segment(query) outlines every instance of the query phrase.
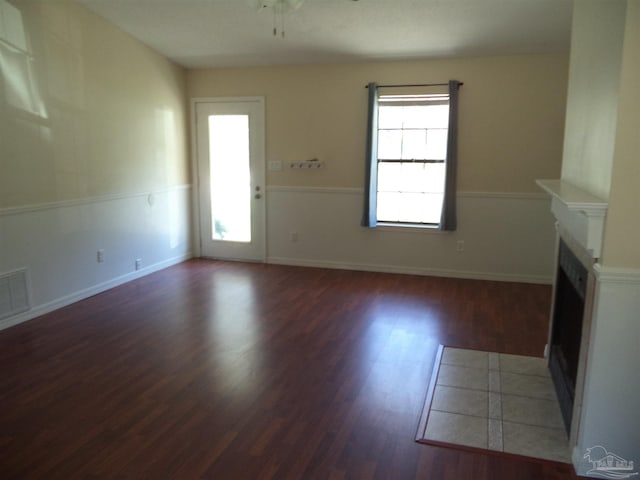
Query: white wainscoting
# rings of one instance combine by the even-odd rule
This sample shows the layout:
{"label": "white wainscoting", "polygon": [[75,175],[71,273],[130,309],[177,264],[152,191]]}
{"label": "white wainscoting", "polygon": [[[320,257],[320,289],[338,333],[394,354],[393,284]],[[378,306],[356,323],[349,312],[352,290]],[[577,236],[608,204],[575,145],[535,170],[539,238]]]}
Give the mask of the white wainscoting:
{"label": "white wainscoting", "polygon": [[573,452],[573,462],[578,475],[588,476],[589,471],[594,467],[585,457],[587,449],[598,445],[615,454],[636,464],[632,471],[619,473],[631,473],[640,471],[640,414],[638,410],[640,394],[640,376],[637,371],[640,363],[640,270],[613,268],[595,264],[596,287],[593,317],[588,348],[585,384],[578,441]]}
{"label": "white wainscoting", "polygon": [[[184,260],[191,256],[191,187],[186,185],[149,192],[108,196],[5,209],[0,209],[0,274],[26,268],[31,309],[0,321],[0,329],[19,323]],[[100,248],[104,250],[104,263],[97,263],[97,252]],[[141,259],[140,269],[136,270],[136,259]]]}
{"label": "white wainscoting", "polygon": [[[387,227],[368,229],[360,226],[363,206],[363,190],[349,188],[271,187],[267,189],[268,263],[480,279],[551,284],[553,272],[555,232],[549,197],[543,194],[462,192],[458,194],[458,230],[454,232],[442,232],[426,229]],[[458,252],[456,248],[459,240],[464,241],[464,252]]]}

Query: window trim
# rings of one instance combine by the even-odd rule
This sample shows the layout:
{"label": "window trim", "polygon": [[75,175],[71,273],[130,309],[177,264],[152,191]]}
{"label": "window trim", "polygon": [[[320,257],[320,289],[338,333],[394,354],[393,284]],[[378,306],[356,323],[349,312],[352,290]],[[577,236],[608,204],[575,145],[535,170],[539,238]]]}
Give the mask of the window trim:
{"label": "window trim", "polygon": [[[404,107],[409,106],[426,108],[449,106],[449,94],[436,93],[438,94],[422,94],[418,96],[411,96],[411,100],[407,101],[407,96],[401,95],[388,95],[379,97],[378,114],[383,107]],[[404,154],[404,132],[411,131],[417,131],[424,132],[425,138],[424,152],[428,154],[428,132],[432,130],[446,131],[448,136],[448,118],[446,126],[430,127],[403,127],[406,119],[401,112],[396,120],[401,122],[401,126],[392,128],[383,128],[378,122],[377,151],[380,152],[380,133],[391,131],[401,132],[402,140],[399,153]],[[445,158],[438,159],[424,158],[382,158],[378,156],[375,168],[379,169],[381,164],[420,164],[424,165],[435,164],[446,164],[446,151]],[[378,225],[394,226],[398,227],[415,226],[419,228],[440,228],[440,222],[427,222],[399,220],[380,218],[379,212],[376,211],[376,221]],[[380,190],[380,174],[377,174],[376,195],[391,193],[404,194],[441,194],[444,198],[445,178],[442,178],[441,190],[436,190],[432,192],[400,190],[396,191]],[[419,110],[425,112],[427,116],[426,110]]]}
{"label": "window trim", "polygon": [[[367,85],[368,91],[368,113],[365,173],[366,177],[362,225],[369,228],[375,228],[378,224],[390,226],[391,222],[377,222],[377,190],[378,176],[377,172],[378,160],[377,156],[379,101],[379,88],[390,87],[426,87],[448,85],[449,116],[447,142],[447,153],[445,161],[445,180],[441,218],[438,224],[424,224],[403,222],[392,225],[403,228],[426,225],[426,229],[431,230],[436,228],[442,231],[455,231],[457,227],[456,212],[456,178],[457,154],[458,90],[462,83],[456,80],[451,80],[446,84],[402,85],[384,85],[379,87],[375,82],[371,82]],[[402,105],[407,105],[408,100]]]}

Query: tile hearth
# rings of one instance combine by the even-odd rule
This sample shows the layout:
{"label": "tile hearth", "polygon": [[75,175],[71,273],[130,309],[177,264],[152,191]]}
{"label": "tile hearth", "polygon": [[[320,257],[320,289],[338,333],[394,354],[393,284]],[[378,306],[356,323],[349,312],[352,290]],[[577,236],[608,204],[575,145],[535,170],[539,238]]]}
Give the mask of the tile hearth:
{"label": "tile hearth", "polygon": [[538,358],[445,347],[442,355],[425,429],[421,441],[432,441],[485,449],[568,463],[570,459],[568,441],[554,388],[544,359]]}

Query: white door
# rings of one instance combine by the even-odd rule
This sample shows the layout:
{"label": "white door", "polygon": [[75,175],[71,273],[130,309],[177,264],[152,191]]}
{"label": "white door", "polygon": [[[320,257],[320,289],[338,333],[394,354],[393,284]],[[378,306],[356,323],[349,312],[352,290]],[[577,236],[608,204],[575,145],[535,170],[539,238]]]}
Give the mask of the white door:
{"label": "white door", "polygon": [[195,100],[197,161],[198,169],[201,257],[265,262],[265,214],[264,169],[265,150],[264,129],[264,98],[253,98]]}

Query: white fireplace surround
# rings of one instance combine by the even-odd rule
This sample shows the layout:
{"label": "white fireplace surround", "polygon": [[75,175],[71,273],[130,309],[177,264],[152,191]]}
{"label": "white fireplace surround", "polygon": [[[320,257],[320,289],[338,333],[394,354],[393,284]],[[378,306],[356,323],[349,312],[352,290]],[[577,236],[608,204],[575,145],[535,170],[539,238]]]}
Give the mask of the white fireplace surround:
{"label": "white fireplace surround", "polygon": [[[579,360],[569,445],[572,450],[572,462],[578,475],[591,477],[594,468],[585,455],[589,448],[599,444],[624,459],[640,463],[640,432],[637,427],[638,411],[637,400],[640,396],[640,378],[637,374],[637,367],[640,363],[640,351],[638,341],[640,337],[640,270],[600,265],[605,220],[608,207],[607,202],[563,180],[538,180],[537,184],[552,197],[551,209],[557,221],[558,237],[563,239],[589,271]],[[551,318],[549,332],[553,330]]]}
{"label": "white fireplace surround", "polygon": [[[562,238],[570,249],[587,269],[588,275],[583,317],[582,330],[571,425],[569,435],[569,445],[572,450],[572,457],[576,470],[579,470],[577,459],[573,457],[580,456],[579,436],[583,411],[584,393],[589,352],[589,345],[591,340],[596,284],[594,268],[601,254],[604,225],[608,205],[605,201],[563,180],[537,180],[536,183],[552,197],[551,210],[557,221],[556,226],[558,236],[557,245]],[[551,347],[556,297],[556,288],[554,279],[553,295],[545,357],[549,360],[549,351]]]}

